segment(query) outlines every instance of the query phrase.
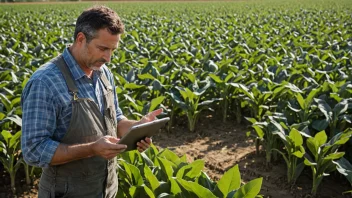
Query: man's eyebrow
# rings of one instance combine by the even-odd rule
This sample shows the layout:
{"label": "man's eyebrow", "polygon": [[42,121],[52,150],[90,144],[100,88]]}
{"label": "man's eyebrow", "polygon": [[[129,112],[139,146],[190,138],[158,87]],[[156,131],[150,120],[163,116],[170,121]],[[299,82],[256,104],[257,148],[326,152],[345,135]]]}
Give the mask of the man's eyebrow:
{"label": "man's eyebrow", "polygon": [[115,50],[118,48],[116,47],[111,48],[104,46],[98,44],[97,46],[100,48],[106,49],[110,49]]}

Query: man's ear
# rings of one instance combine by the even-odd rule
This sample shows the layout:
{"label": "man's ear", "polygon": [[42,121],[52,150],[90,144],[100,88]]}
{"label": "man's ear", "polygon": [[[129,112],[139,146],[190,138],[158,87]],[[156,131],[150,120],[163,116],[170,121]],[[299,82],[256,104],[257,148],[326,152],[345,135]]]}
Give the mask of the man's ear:
{"label": "man's ear", "polygon": [[77,35],[76,39],[76,43],[81,44],[86,42],[86,38],[84,34],[85,33],[79,32]]}

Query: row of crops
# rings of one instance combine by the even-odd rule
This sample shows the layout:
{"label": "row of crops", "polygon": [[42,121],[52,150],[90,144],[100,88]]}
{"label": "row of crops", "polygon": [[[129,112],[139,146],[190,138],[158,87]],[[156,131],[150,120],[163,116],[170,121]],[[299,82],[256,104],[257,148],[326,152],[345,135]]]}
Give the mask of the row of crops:
{"label": "row of crops", "polygon": [[[265,151],[268,165],[282,156],[287,165],[287,183],[294,184],[304,168],[312,170],[312,194],[316,193],[323,178],[333,172],[340,172],[352,183],[351,123],[352,115],[352,1],[317,1],[270,1],[186,3],[121,3],[108,5],[117,11],[124,21],[126,28],[119,47],[109,65],[115,76],[120,106],[127,117],[135,119],[161,106],[171,118],[169,129],[174,125],[174,121],[181,119],[187,120],[189,132],[197,132],[197,122],[201,112],[212,112],[224,121],[240,124],[250,123],[253,130],[248,135],[256,139],[257,146],[262,145]],[[59,4],[55,5],[0,5],[0,129],[1,133],[0,158],[4,167],[14,180],[16,172],[21,167],[25,167],[28,183],[33,171],[21,158],[20,148],[21,118],[20,97],[23,87],[31,75],[39,66],[60,53],[72,41],[75,19],[83,9],[92,4]],[[145,154],[133,152],[120,156],[119,165],[121,192],[125,196],[152,195],[156,197],[177,195],[205,197],[241,197],[250,192],[253,196],[259,193],[262,179],[256,179],[242,186],[237,165],[229,170],[216,184],[200,171],[204,164],[201,160],[190,164],[167,149],[159,152],[154,147]]]}

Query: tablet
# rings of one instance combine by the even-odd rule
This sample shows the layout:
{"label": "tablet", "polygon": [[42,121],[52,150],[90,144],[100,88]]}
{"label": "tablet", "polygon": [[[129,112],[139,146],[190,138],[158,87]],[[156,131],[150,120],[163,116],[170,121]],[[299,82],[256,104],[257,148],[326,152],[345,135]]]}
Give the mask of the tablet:
{"label": "tablet", "polygon": [[151,137],[157,133],[161,127],[162,127],[171,119],[168,117],[160,119],[138,125],[136,125],[130,128],[129,132],[128,132],[122,137],[118,143],[119,144],[123,144],[127,145],[127,147],[125,151],[128,151],[137,149],[137,143],[146,137]]}

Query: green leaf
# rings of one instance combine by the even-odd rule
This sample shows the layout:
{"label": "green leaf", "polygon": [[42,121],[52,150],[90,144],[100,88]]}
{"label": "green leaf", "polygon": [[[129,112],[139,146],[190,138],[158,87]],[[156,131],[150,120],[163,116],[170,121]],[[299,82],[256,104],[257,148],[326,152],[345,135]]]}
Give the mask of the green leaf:
{"label": "green leaf", "polygon": [[297,101],[299,104],[302,110],[303,109],[304,111],[305,107],[305,101],[301,94],[299,93],[298,93],[294,96],[296,96]]}
{"label": "green leaf", "polygon": [[306,142],[308,148],[313,155],[316,156],[318,155],[318,150],[319,146],[317,141],[313,138],[308,138]]}
{"label": "green leaf", "polygon": [[317,142],[318,144],[317,146],[319,147],[324,144],[325,144],[327,140],[327,136],[325,132],[326,131],[322,131],[318,133],[317,133],[314,138]]}
{"label": "green leaf", "polygon": [[137,75],[139,79],[143,80],[148,79],[154,80],[156,78],[154,76],[149,73],[144,73],[146,74],[139,74]]}
{"label": "green leaf", "polygon": [[163,158],[168,160],[169,161],[173,163],[177,166],[181,163],[179,162],[181,162],[179,157],[174,153],[168,149],[165,149],[159,153],[158,156],[159,158]]}
{"label": "green leaf", "polygon": [[5,118],[6,120],[10,120],[17,124],[18,126],[22,127],[22,119],[17,115],[12,115],[10,116]]}
{"label": "green leaf", "polygon": [[149,183],[151,187],[151,188],[154,192],[156,188],[160,186],[158,185],[160,185],[158,180],[154,174],[153,174],[151,170],[148,166],[144,166],[144,170],[145,178]]}
{"label": "green leaf", "polygon": [[162,103],[165,98],[165,96],[159,96],[159,97],[152,99],[151,104],[149,110],[149,112],[151,112],[157,108],[155,107],[157,107]]}
{"label": "green leaf", "polygon": [[132,186],[131,188],[130,186],[129,192],[131,196],[132,194],[132,197],[145,198],[155,198],[155,197],[152,191],[146,186]]}
{"label": "green leaf", "polygon": [[313,120],[312,126],[315,130],[320,131],[325,130],[329,125],[329,120],[325,118],[326,119],[318,120]]}
{"label": "green leaf", "polygon": [[210,77],[217,83],[223,83],[223,82],[220,78],[220,77],[214,74],[209,74]]}
{"label": "green leaf", "polygon": [[141,173],[140,175],[140,170],[135,166],[131,164],[129,164],[124,162],[123,164],[126,172],[129,178],[131,183],[133,184],[131,185],[136,185],[138,186],[143,184],[144,183],[143,180]]}
{"label": "green leaf", "polygon": [[345,113],[346,112],[348,108],[348,104],[347,100],[344,100],[342,101],[336,105],[335,106],[333,110],[334,114],[336,118],[341,114]]}
{"label": "green leaf", "polygon": [[329,121],[332,120],[332,113],[331,115],[332,111],[331,108],[327,103],[325,100],[319,99],[314,99],[318,104],[318,108],[324,115]]}
{"label": "green leaf", "polygon": [[237,190],[240,187],[241,183],[241,178],[238,165],[237,165],[233,167],[226,172],[225,173],[218,182],[216,187],[220,190],[223,196],[226,196],[229,192],[233,190]]}
{"label": "green leaf", "polygon": [[186,181],[182,179],[176,179],[177,182],[184,188],[188,191],[192,192],[198,196],[196,197],[212,198],[216,198],[216,196],[208,189],[207,189],[200,185],[194,182],[188,181]]}
{"label": "green leaf", "polygon": [[[204,165],[204,161],[202,160],[196,160],[190,164],[187,165],[180,168],[177,173],[176,176],[178,178],[187,180],[191,180],[196,178],[200,176],[202,169],[203,171]],[[188,178],[185,178],[186,177]]]}
{"label": "green leaf", "polygon": [[138,85],[134,83],[126,83],[124,86],[125,89],[138,89],[144,87],[144,85]]}
{"label": "green leaf", "polygon": [[137,31],[133,30],[132,30],[131,34],[140,44],[140,41],[139,36]]}
{"label": "green leaf", "polygon": [[338,166],[336,167],[339,172],[347,178],[347,179],[350,183],[352,186],[352,166],[350,162],[346,159],[342,157],[342,158],[336,161],[332,161]]}
{"label": "green leaf", "polygon": [[292,129],[291,130],[289,136],[293,142],[295,147],[297,146],[301,146],[303,144],[303,140],[302,136],[298,130],[294,128]]}
{"label": "green leaf", "polygon": [[13,137],[11,133],[9,131],[5,130],[4,129],[1,133],[2,136],[5,141],[6,145],[9,145],[10,143],[11,138]]}
{"label": "green leaf", "polygon": [[305,154],[300,151],[295,151],[295,152],[291,154],[297,157],[300,158],[304,157],[302,156]]}
{"label": "green leaf", "polygon": [[238,190],[235,194],[234,198],[252,198],[256,197],[259,193],[261,188],[262,182],[262,178],[258,178],[251,181],[244,185],[240,188]]}
{"label": "green leaf", "polygon": [[315,166],[318,164],[316,163],[311,161],[306,158],[305,157],[304,163],[305,165],[310,166]]}
{"label": "green leaf", "polygon": [[157,159],[163,172],[167,177],[168,178],[164,178],[168,180],[169,178],[173,176],[173,173],[174,171],[172,167],[173,167],[176,165],[171,162],[163,158],[157,157]]}
{"label": "green leaf", "polygon": [[344,156],[345,153],[343,152],[335,152],[337,153],[332,153],[330,154],[325,157],[324,156],[324,160],[332,160],[339,159]]}
{"label": "green leaf", "polygon": [[170,179],[171,186],[170,191],[173,195],[177,195],[181,193],[182,191],[180,187],[176,181],[175,179],[171,178]]}
{"label": "green leaf", "polygon": [[212,192],[215,187],[216,183],[217,182],[212,181],[208,175],[204,172],[201,172],[201,174],[197,179],[197,183],[208,189],[210,189]]}

